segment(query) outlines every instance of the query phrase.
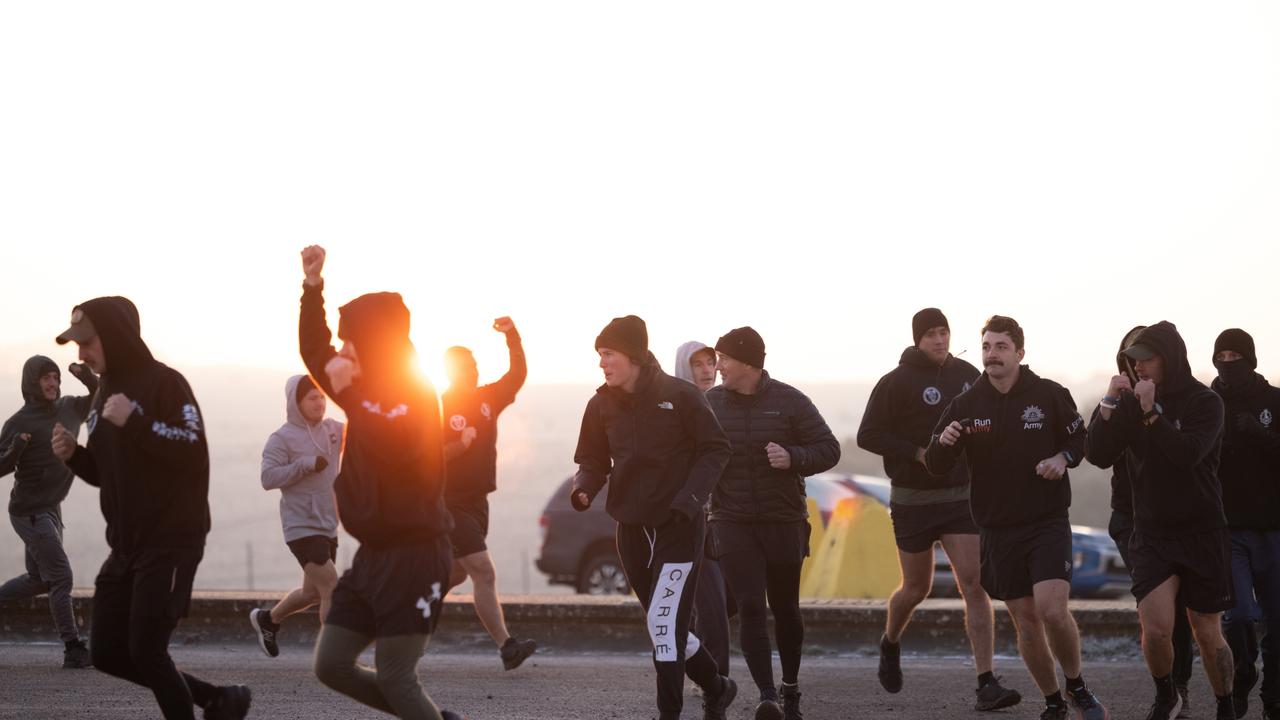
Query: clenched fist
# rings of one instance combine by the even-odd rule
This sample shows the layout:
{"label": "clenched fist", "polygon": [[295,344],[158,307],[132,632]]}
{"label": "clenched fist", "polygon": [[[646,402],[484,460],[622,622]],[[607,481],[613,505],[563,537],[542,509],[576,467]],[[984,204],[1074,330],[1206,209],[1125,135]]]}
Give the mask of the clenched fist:
{"label": "clenched fist", "polygon": [[56,457],[64,463],[69,460],[76,448],[77,444],[76,437],[72,434],[60,423],[56,423],[54,427],[51,442],[53,451]]}
{"label": "clenched fist", "polygon": [[1130,379],[1127,375],[1121,374],[1112,377],[1110,381],[1106,395],[1110,397],[1117,398],[1121,397],[1122,393],[1129,392],[1133,392],[1133,387]]}
{"label": "clenched fist", "polygon": [[1140,402],[1144,413],[1152,410],[1155,402],[1156,384],[1149,380],[1140,380],[1134,387],[1133,392]]}
{"label": "clenched fist", "polygon": [[339,356],[335,356],[328,361],[325,367],[325,371],[329,378],[335,396],[341,393],[353,384],[355,372],[355,366],[353,362],[346,358]]}
{"label": "clenched fist", "polygon": [[952,421],[943,431],[939,436],[939,443],[945,447],[951,447],[956,445],[959,441],[964,431],[963,425],[958,421]]}
{"label": "clenched fist", "polygon": [[301,256],[306,285],[316,285],[320,283],[322,271],[326,256],[324,248],[318,245],[312,245],[302,249]]}
{"label": "clenched fist", "polygon": [[494,320],[493,325],[494,330],[506,334],[513,332],[515,330],[515,326],[510,317],[504,316]]}
{"label": "clenched fist", "polygon": [[770,442],[765,448],[766,453],[770,466],[775,469],[790,469],[792,462],[790,454],[786,449],[776,443]]}
{"label": "clenched fist", "polygon": [[1049,480],[1058,480],[1063,477],[1067,469],[1067,459],[1060,453],[1052,457],[1042,461],[1036,466],[1036,471],[1039,476]]}
{"label": "clenched fist", "polygon": [[460,439],[464,447],[465,448],[469,448],[477,437],[477,429],[474,427],[467,427],[461,431]]}
{"label": "clenched fist", "polygon": [[122,393],[116,393],[107,398],[100,416],[117,427],[123,427],[134,410],[134,403]]}

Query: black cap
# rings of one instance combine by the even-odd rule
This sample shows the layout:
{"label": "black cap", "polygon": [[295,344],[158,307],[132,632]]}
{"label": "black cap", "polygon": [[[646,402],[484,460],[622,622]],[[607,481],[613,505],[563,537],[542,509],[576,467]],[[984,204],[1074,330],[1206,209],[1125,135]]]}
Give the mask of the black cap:
{"label": "black cap", "polygon": [[632,314],[622,317],[614,318],[601,332],[596,339],[594,348],[598,350],[603,347],[618,351],[626,355],[636,364],[644,365],[648,354],[648,342],[647,327],[644,320]]}
{"label": "black cap", "polygon": [[1248,364],[1251,369],[1256,369],[1257,363],[1256,350],[1254,340],[1250,334],[1240,328],[1232,328],[1223,331],[1216,339],[1214,347],[1214,360],[1216,361],[1218,354],[1226,349],[1239,353]]}
{"label": "black cap", "polygon": [[919,345],[921,338],[930,330],[937,327],[945,327],[950,329],[946,316],[938,308],[926,308],[916,313],[912,319],[913,344]]}
{"label": "black cap", "polygon": [[760,335],[752,328],[747,326],[732,330],[718,340],[715,346],[715,350],[750,366],[763,369],[765,358],[765,344]]}

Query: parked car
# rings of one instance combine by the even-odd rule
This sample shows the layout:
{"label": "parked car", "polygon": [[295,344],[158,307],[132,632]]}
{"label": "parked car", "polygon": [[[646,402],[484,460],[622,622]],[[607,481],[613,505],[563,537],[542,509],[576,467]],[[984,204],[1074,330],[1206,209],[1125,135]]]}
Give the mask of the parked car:
{"label": "parked car", "polygon": [[[558,485],[540,517],[542,545],[536,566],[552,583],[573,586],[578,593],[598,595],[630,594],[630,589],[616,552],[615,523],[604,511],[608,489],[607,484],[587,511],[579,513],[571,508],[568,500],[572,481],[571,476]],[[1073,526],[1073,576],[1071,593],[1073,597],[1111,597],[1127,592],[1131,579],[1107,531],[1083,526]],[[816,501],[823,523],[827,522],[840,500],[858,495],[869,496],[887,508],[890,500],[890,482],[886,479],[862,475],[824,473],[806,478],[806,494]],[[934,596],[956,595],[949,559],[939,546],[935,551]]]}

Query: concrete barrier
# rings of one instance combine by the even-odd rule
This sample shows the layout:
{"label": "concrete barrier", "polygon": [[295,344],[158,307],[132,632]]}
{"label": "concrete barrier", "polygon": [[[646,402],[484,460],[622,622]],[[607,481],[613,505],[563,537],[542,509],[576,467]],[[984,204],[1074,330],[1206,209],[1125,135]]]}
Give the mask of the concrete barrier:
{"label": "concrete barrier", "polygon": [[[639,602],[631,598],[566,595],[512,595],[502,598],[506,619],[513,634],[537,638],[542,648],[551,651],[646,652],[649,643]],[[884,626],[886,609],[884,600],[808,600],[801,604],[806,627],[806,654],[874,653]],[[199,592],[193,597],[190,616],[179,625],[173,641],[180,644],[254,642],[254,635],[247,618],[251,608],[272,606],[282,593],[236,591],[232,592]],[[1084,637],[1086,654],[1091,656],[1132,655],[1138,651],[1138,623],[1132,600],[1111,601],[1072,601],[1072,609]],[[963,604],[959,599],[927,600],[917,612],[903,644],[909,652],[968,655],[969,651],[964,629]],[[0,642],[25,642],[58,640],[44,597],[24,602],[0,604]],[[493,644],[476,619],[469,595],[449,596],[434,643],[457,649],[493,650]],[[284,645],[311,645],[319,628],[315,610],[287,619],[279,639]],[[1016,655],[1016,638],[1004,604],[996,602],[997,652]],[[75,615],[87,635],[92,599],[90,589],[74,592]]]}

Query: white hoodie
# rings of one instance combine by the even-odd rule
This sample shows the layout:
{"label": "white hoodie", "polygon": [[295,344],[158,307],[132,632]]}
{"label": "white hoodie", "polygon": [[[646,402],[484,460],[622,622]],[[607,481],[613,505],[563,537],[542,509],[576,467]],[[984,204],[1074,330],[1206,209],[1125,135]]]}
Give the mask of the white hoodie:
{"label": "white hoodie", "polygon": [[691,341],[683,344],[678,348],[673,375],[678,378],[692,383],[694,381],[690,361],[693,355],[700,350],[709,346],[697,341]]}
{"label": "white hoodie", "polygon": [[[308,536],[321,535],[333,538],[337,536],[338,519],[333,492],[333,485],[338,473],[344,428],[343,423],[327,418],[313,427],[307,423],[295,400],[296,388],[304,377],[298,374],[286,382],[286,423],[270,436],[263,451],[261,481],[265,490],[281,489],[280,511],[285,541],[289,542]],[[322,471],[315,472],[316,457],[324,456],[329,465]]]}

